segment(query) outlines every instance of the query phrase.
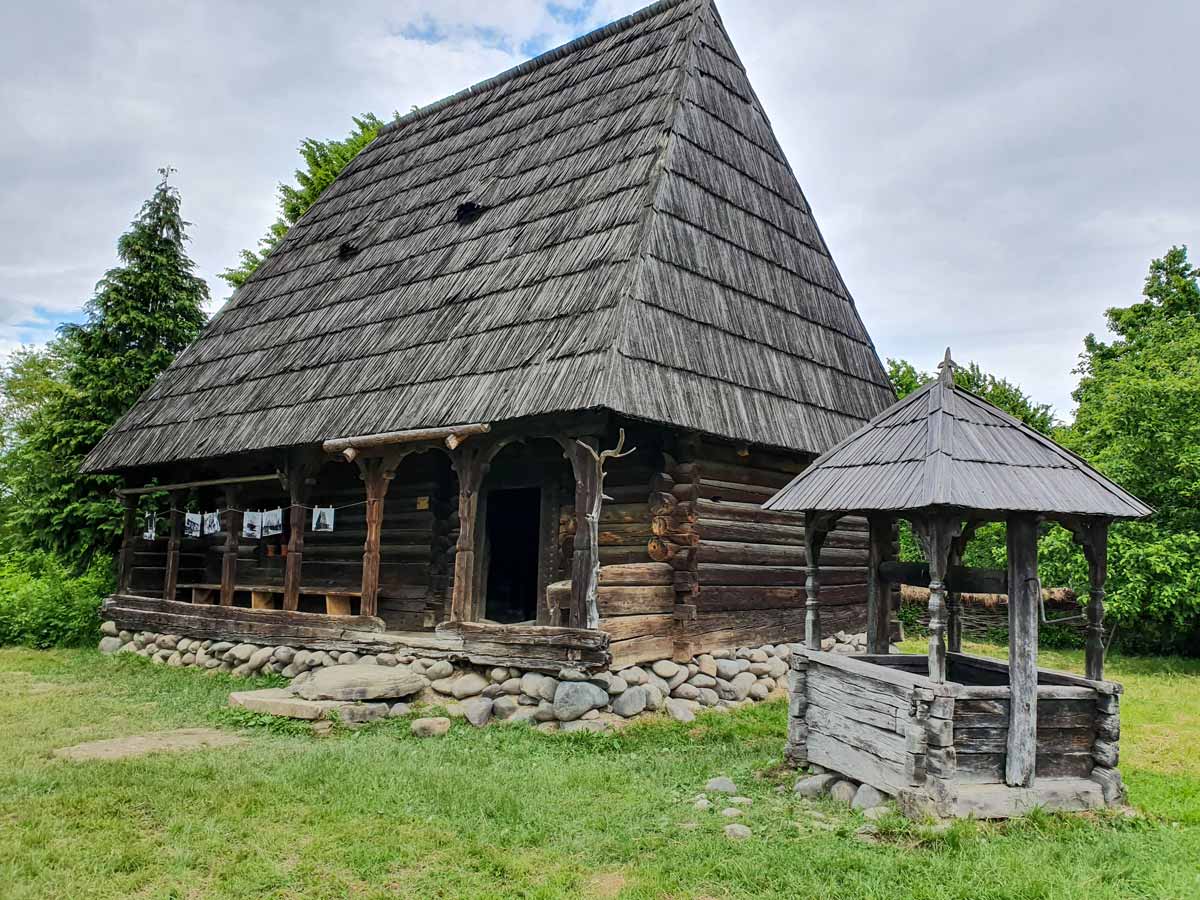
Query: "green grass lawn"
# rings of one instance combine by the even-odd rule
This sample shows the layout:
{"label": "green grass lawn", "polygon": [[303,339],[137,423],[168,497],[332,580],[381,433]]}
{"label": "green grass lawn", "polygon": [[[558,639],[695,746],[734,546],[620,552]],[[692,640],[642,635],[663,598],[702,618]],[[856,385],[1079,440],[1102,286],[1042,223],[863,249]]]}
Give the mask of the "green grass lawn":
{"label": "green grass lawn", "polygon": [[[1040,816],[1002,824],[959,823],[943,834],[898,820],[884,820],[881,843],[865,843],[854,836],[862,818],[829,802],[806,803],[778,790],[796,777],[780,770],[786,707],[777,701],[728,715],[706,714],[689,726],[657,721],[611,735],[545,736],[518,726],[474,730],[459,721],[446,739],[418,741],[400,719],[322,739],[237,716],[224,705],[234,681],[86,651],[39,652],[5,648],[0,654],[0,885],[1,897],[544,897],[1017,898],[1200,897],[1200,663],[1173,659],[1111,658],[1109,676],[1125,683],[1121,766],[1138,815]],[[243,730],[249,741],[242,747],[74,764],[51,757],[50,750],[79,742],[172,727],[206,725]],[[691,801],[709,777],[727,773],[754,802],[743,820],[755,834],[739,844],[724,838],[718,813],[694,811]],[[1080,654],[1046,652],[1043,664],[1079,671]]]}

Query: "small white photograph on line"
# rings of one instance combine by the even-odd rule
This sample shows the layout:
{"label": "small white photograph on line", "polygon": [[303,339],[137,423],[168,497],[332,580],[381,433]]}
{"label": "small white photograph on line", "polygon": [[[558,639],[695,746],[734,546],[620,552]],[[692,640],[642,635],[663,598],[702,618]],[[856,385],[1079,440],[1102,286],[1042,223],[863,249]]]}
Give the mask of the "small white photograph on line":
{"label": "small white photograph on line", "polygon": [[213,511],[204,513],[203,531],[205,535],[211,535],[219,533],[222,529],[219,511]]}
{"label": "small white photograph on line", "polygon": [[202,531],[202,515],[198,513],[187,512],[184,517],[183,537],[188,538],[197,538],[201,537]]}
{"label": "small white photograph on line", "polygon": [[282,534],[283,530],[282,517],[282,509],[277,508],[272,510],[266,510],[261,513],[262,518],[261,533],[263,537],[273,536]]}
{"label": "small white photograph on line", "polygon": [[312,523],[311,527],[313,532],[332,532],[334,529],[334,507],[318,507],[313,508]]}
{"label": "small white photograph on line", "polygon": [[155,512],[147,512],[145,518],[145,524],[142,539],[153,541],[156,537],[156,530],[157,518]]}
{"label": "small white photograph on line", "polygon": [[261,533],[263,513],[260,511],[247,511],[243,514],[242,533],[243,537],[255,539],[259,538]]}

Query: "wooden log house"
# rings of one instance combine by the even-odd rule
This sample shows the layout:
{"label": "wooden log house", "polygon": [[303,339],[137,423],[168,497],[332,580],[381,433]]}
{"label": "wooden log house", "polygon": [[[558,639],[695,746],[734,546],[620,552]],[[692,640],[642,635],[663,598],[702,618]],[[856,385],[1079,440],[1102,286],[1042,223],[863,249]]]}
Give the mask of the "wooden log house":
{"label": "wooden log house", "polygon": [[[787,755],[795,762],[813,762],[896,796],[907,812],[991,818],[1017,815],[1035,808],[1078,810],[1123,800],[1118,758],[1120,685],[1104,680],[1103,606],[1108,526],[1113,520],[1145,517],[1153,510],[1066,450],[954,383],[949,349],[937,380],[894,405],[820,458],[766,504],[769,509],[804,512],[808,567],[805,644],[793,649]],[[1086,609],[1086,678],[1037,667],[1039,619],[1046,619],[1037,571],[1037,539],[1042,522],[1065,526],[1082,548],[1091,572]],[[868,577],[868,655],[849,658],[822,651],[825,538],[845,515],[866,516],[871,538]],[[1009,657],[1007,663],[962,653],[957,594],[966,591],[1002,592],[1009,596]],[[930,635],[927,654],[889,654],[886,627],[892,586],[907,582],[929,586]],[[963,568],[963,552],[979,523],[1006,522],[1008,571]],[[897,563],[891,556],[891,535],[898,517],[910,521],[928,563]]]}
{"label": "wooden log house", "polygon": [[[124,628],[373,651],[392,645],[535,668],[621,666],[713,649],[792,640],[803,635],[804,516],[760,506],[816,457],[894,400],[887,376],[712,1],[665,0],[391,123],[353,160],[247,282],[87,458],[87,471],[121,473],[129,485],[119,588],[106,612]],[[825,623],[855,630],[866,618],[868,524],[850,516],[826,537]],[[243,510],[283,509],[282,535],[243,537]],[[221,534],[183,534],[184,512],[224,509]],[[333,532],[312,531],[308,518],[314,506],[336,507]],[[166,518],[154,540],[141,538],[141,514],[151,504]]]}

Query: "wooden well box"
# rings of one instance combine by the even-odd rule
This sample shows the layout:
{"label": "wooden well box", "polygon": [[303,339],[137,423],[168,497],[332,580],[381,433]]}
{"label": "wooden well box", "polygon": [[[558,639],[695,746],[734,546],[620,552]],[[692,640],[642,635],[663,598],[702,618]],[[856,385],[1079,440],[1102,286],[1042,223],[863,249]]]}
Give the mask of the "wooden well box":
{"label": "wooden well box", "polygon": [[1050,810],[1080,810],[1123,802],[1124,791],[1117,767],[1121,685],[1038,668],[1035,780],[1028,787],[1006,785],[1010,700],[1006,662],[960,653],[949,653],[947,680],[939,684],[927,677],[927,656],[906,654],[849,656],[794,646],[792,656],[787,757],[796,764],[814,763],[892,795],[907,815],[1003,817],[1023,814],[1038,806]]}

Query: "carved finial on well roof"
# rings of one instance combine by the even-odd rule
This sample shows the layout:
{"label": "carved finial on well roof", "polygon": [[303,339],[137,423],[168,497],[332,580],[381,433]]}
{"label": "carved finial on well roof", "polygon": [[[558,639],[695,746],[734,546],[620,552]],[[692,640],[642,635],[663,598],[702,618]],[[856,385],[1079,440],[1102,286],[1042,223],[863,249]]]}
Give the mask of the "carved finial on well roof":
{"label": "carved finial on well roof", "polygon": [[943,361],[936,366],[940,372],[939,378],[944,385],[953,386],[954,382],[953,377],[953,373],[960,366],[951,358],[951,350],[947,346]]}

